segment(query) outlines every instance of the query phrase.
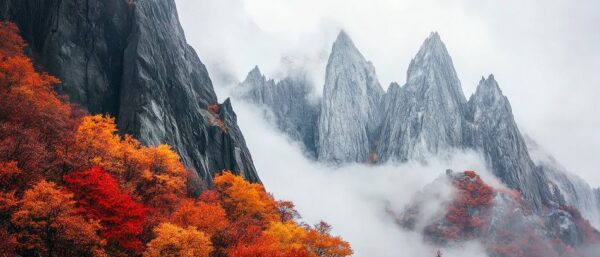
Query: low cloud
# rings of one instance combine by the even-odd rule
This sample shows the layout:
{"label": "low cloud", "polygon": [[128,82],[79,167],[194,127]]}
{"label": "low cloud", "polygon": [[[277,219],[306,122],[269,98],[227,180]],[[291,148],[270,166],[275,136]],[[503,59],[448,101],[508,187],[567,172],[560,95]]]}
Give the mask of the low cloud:
{"label": "low cloud", "polygon": [[326,59],[339,28],[345,29],[368,60],[373,61],[382,86],[387,87],[391,81],[404,82],[407,67],[422,42],[431,31],[439,31],[446,44],[467,95],[474,91],[481,76],[493,73],[511,102],[515,116],[522,131],[532,136],[567,168],[595,186],[600,186],[600,159],[596,157],[600,151],[600,115],[588,115],[599,111],[600,79],[600,52],[597,48],[600,43],[600,2],[593,0],[570,1],[558,0],[456,1],[434,0],[404,1],[382,0],[367,1],[357,0],[176,0],[181,20],[190,43],[198,52],[209,71],[219,97],[223,100],[233,82],[243,80],[248,71],[257,64],[268,77],[280,78],[286,74],[282,64],[291,61],[313,72],[317,94],[322,91]]}
{"label": "low cloud", "polygon": [[[266,188],[277,198],[293,201],[306,223],[312,224],[324,219],[335,227],[333,232],[351,243],[357,257],[380,256],[434,256],[438,248],[424,243],[420,234],[401,229],[387,210],[391,208],[393,212],[400,213],[419,191],[425,186],[444,174],[446,169],[450,168],[456,171],[469,170],[476,170],[486,177],[493,177],[487,172],[480,156],[471,152],[458,152],[448,159],[431,158],[427,164],[414,163],[374,166],[358,164],[335,168],[307,159],[300,149],[300,145],[291,141],[263,119],[262,111],[255,106],[246,104],[236,99],[233,104],[237,113],[239,125],[243,131],[257,169]],[[485,256],[483,249],[478,243],[463,244],[460,248],[442,249],[445,257],[460,256]],[[440,208],[433,206],[429,209],[433,212]]]}

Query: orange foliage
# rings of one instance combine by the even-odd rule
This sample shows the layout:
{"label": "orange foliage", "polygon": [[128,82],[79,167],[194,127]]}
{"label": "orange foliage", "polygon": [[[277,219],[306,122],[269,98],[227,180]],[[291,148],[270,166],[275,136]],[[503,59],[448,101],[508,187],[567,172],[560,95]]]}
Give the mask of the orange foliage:
{"label": "orange foliage", "polygon": [[156,235],[156,238],[149,242],[146,250],[143,255],[145,257],[171,257],[208,257],[212,249],[212,245],[208,237],[204,233],[199,231],[195,228],[189,227],[185,229],[169,223],[163,223],[156,227],[155,231]]}
{"label": "orange foliage", "polygon": [[[19,35],[17,26],[0,21],[0,132],[0,229],[0,256],[139,256],[146,245],[144,256],[211,256],[285,257],[346,256],[352,253],[348,243],[329,235],[328,226],[302,227],[294,220],[300,217],[291,202],[277,201],[259,184],[253,184],[227,171],[214,178],[214,191],[208,189],[196,200],[186,195],[186,182],[188,174],[176,153],[167,145],[145,146],[131,136],[118,134],[114,118],[102,115],[86,116],[84,112],[53,91],[58,79],[37,71],[23,51],[25,44]],[[212,104],[208,106],[209,122],[226,132],[225,124],[220,118],[220,105]]]}
{"label": "orange foliage", "polygon": [[81,216],[77,214],[72,195],[62,191],[53,183],[41,181],[31,189],[26,191],[17,211],[12,216],[12,223],[19,229],[18,240],[25,252],[30,251],[49,256],[91,256],[89,255],[100,256],[104,255],[102,248],[106,242],[97,236],[97,232],[101,227],[97,222],[87,221]]}
{"label": "orange foliage", "polygon": [[160,210],[168,209],[164,212],[169,212],[172,206],[176,204],[176,197],[186,192],[185,185],[187,173],[177,154],[167,145],[161,145],[154,147],[143,146],[136,140],[129,136],[122,137],[117,134],[117,129],[113,118],[100,115],[83,117],[75,137],[75,144],[87,167],[98,165],[116,175],[129,191],[138,193],[142,201]]}
{"label": "orange foliage", "polygon": [[446,224],[442,227],[427,227],[429,233],[440,234],[446,239],[455,240],[468,240],[477,237],[482,230],[482,227],[486,225],[486,216],[491,206],[494,193],[494,189],[488,185],[473,171],[465,171],[463,176],[454,179],[453,183],[455,188],[458,190],[457,195],[448,208],[445,218]]}
{"label": "orange foliage", "polygon": [[248,219],[257,221],[261,224],[266,224],[270,222],[279,220],[276,209],[276,204],[272,197],[266,193],[262,185],[249,183],[241,177],[233,175],[230,171],[225,171],[222,175],[218,176],[214,179],[214,184],[217,191],[219,193],[222,205],[230,218],[235,220]]}
{"label": "orange foliage", "polygon": [[197,202],[192,200],[183,200],[170,218],[173,223],[182,227],[194,227],[204,232],[208,235],[211,236],[218,231],[226,228],[229,223],[224,209],[217,203],[208,203],[201,201]]}
{"label": "orange foliage", "polygon": [[34,184],[44,177],[59,178],[69,166],[65,156],[68,151],[74,128],[77,122],[72,117],[73,111],[70,105],[63,104],[51,87],[60,82],[54,77],[36,72],[31,62],[23,53],[24,44],[17,33],[16,27],[10,23],[0,22],[0,32],[2,40],[0,47],[0,163],[16,162],[18,167],[23,171],[21,177],[13,187],[23,189]]}

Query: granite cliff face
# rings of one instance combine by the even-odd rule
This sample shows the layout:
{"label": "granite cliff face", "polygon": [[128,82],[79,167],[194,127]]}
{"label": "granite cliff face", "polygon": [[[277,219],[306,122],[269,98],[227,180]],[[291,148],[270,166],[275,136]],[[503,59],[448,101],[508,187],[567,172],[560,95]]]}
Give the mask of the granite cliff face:
{"label": "granite cliff face", "polygon": [[409,65],[406,84],[402,87],[394,83],[390,86],[383,102],[381,112],[385,115],[379,133],[379,143],[377,149],[377,154],[380,162],[393,161],[424,160],[429,154],[437,154],[453,148],[458,148],[462,146],[463,140],[462,116],[466,101],[450,57],[438,34],[433,32],[425,41],[416,56]]}
{"label": "granite cliff face", "polygon": [[[533,211],[528,203],[521,200],[517,192],[491,187],[473,171],[459,172],[447,171],[446,175],[437,179],[418,193],[404,211],[395,215],[398,224],[408,229],[423,233],[425,239],[435,244],[443,245],[472,240],[478,240],[490,256],[498,257],[521,256],[585,256],[586,247],[600,242],[600,233],[596,231],[581,217],[576,209],[563,205],[557,208],[547,208],[538,212]],[[439,203],[441,211],[431,214],[431,202]],[[448,195],[448,188],[452,189],[452,193]]]}
{"label": "granite cliff face", "polygon": [[[217,104],[217,98],[207,71],[193,49],[187,44],[179,21],[174,0],[150,0],[140,1],[108,0],[104,1],[96,0],[79,1],[73,0],[1,0],[0,5],[0,19],[10,20],[18,25],[29,45],[30,54],[50,73],[60,78],[63,84],[56,90],[69,96],[71,100],[85,107],[92,113],[108,113],[116,117],[120,132],[132,134],[145,144],[153,145],[163,143],[173,146],[187,166],[197,171],[196,183],[210,183],[213,172],[229,169],[252,181],[259,181],[243,137],[236,123],[236,117],[228,100],[219,106],[219,114],[207,111],[209,104]],[[225,126],[225,130],[218,127],[212,116],[218,116]]]}
{"label": "granite cliff face", "polygon": [[366,162],[369,157],[370,151],[380,119],[379,104],[384,92],[377,79],[373,65],[363,57],[347,34],[342,31],[334,42],[327,66],[318,130],[319,135],[318,150],[318,160],[333,163]]}
{"label": "granite cliff face", "polygon": [[[333,46],[327,68],[327,73],[321,108],[318,114],[319,123],[316,136],[320,140],[315,144],[317,158],[322,161],[339,164],[357,162],[385,163],[390,161],[403,162],[412,160],[425,161],[430,156],[451,154],[453,150],[474,150],[483,156],[489,169],[510,188],[518,190],[534,210],[540,211],[546,207],[558,212],[563,205],[575,207],[596,226],[600,226],[600,207],[592,189],[584,181],[569,173],[557,163],[534,159],[540,151],[532,149],[533,141],[527,139],[521,134],[513,116],[511,105],[493,75],[481,79],[475,93],[467,101],[447,50],[437,33],[432,33],[425,41],[409,65],[406,83],[402,86],[393,82],[385,94],[381,93],[372,65],[366,61],[345,33],[341,32]],[[266,86],[259,93],[245,99],[276,111],[287,108],[306,109],[304,102],[289,102],[287,93],[281,88],[286,87],[289,93],[293,86],[280,83],[280,87]],[[242,86],[252,88],[269,82],[261,75],[252,71]],[[284,132],[308,146],[299,130]],[[264,103],[266,98],[279,104],[276,108]],[[285,123],[286,115],[278,115],[278,123]],[[301,126],[313,124],[308,118]],[[303,130],[312,132],[308,127]],[[269,88],[274,92],[265,92]]]}
{"label": "granite cliff face", "polygon": [[293,140],[301,142],[307,155],[312,158],[316,158],[317,150],[317,129],[319,109],[319,103],[313,91],[314,87],[306,76],[301,72],[287,77],[280,81],[276,81],[272,79],[267,80],[257,66],[249,73],[236,92],[238,96],[245,100],[261,106],[265,106],[266,115],[278,128]]}
{"label": "granite cliff face", "polygon": [[545,175],[536,168],[528,152],[525,140],[521,134],[514,119],[509,101],[502,93],[492,74],[486,79],[482,78],[476,90],[469,100],[467,112],[465,116],[465,147],[477,150],[482,153],[491,171],[507,185],[511,188],[519,190],[525,198],[531,202],[535,208],[541,208],[543,204],[555,204],[557,197],[550,192]]}

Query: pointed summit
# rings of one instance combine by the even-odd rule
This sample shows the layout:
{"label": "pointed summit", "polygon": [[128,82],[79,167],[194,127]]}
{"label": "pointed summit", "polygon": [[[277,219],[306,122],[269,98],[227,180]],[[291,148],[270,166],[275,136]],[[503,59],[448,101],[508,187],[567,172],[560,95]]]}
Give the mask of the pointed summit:
{"label": "pointed summit", "polygon": [[483,106],[503,108],[510,108],[510,104],[506,98],[502,93],[500,87],[493,74],[490,74],[486,80],[482,77],[473,95],[469,101],[473,104]]}
{"label": "pointed summit", "polygon": [[430,34],[423,43],[416,58],[425,58],[436,55],[449,56],[449,55],[445,46],[441,39],[441,38],[437,32],[431,32]]}
{"label": "pointed summit", "polygon": [[365,59],[354,44],[352,40],[347,33],[343,30],[341,30],[336,38],[336,39],[332,47],[332,56],[336,55],[340,55],[355,56],[354,58]]}
{"label": "pointed summit", "polygon": [[261,84],[265,82],[265,78],[263,74],[261,72],[257,64],[247,75],[243,83],[241,84],[250,85],[254,85]]}
{"label": "pointed summit", "polygon": [[254,65],[256,66],[248,73],[251,74],[257,74],[262,75],[261,71],[260,70],[258,65]]}
{"label": "pointed summit", "polygon": [[344,30],[340,30],[340,32],[339,32],[335,42],[349,42],[351,43],[352,41],[349,36]]}
{"label": "pointed summit", "polygon": [[463,141],[462,115],[466,99],[462,91],[461,86],[450,57],[437,32],[432,32],[424,42],[416,56],[411,62],[407,74],[407,82],[403,88],[391,87],[384,97],[384,115],[379,134],[380,138],[392,139],[390,144],[380,144],[377,149],[380,160],[385,161],[390,160],[405,161],[417,159],[424,160],[431,154],[445,153],[448,149],[460,147]]}
{"label": "pointed summit", "polygon": [[369,154],[373,137],[380,119],[380,114],[377,109],[384,92],[378,81],[373,65],[366,60],[356,47],[346,32],[341,31],[333,45],[326,69],[326,78],[323,93],[319,126],[318,159],[323,161],[332,163],[365,162]]}
{"label": "pointed summit", "polygon": [[407,82],[409,90],[414,91],[428,91],[432,88],[443,91],[443,95],[451,97],[458,103],[462,103],[466,102],[458,77],[454,68],[452,60],[445,46],[437,32],[432,32],[422,45],[417,54],[412,60],[407,71]]}

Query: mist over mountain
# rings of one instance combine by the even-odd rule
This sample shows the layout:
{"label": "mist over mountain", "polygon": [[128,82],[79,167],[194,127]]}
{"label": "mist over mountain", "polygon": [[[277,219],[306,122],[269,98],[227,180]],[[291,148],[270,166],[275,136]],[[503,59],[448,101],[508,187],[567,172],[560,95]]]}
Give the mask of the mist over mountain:
{"label": "mist over mountain", "polygon": [[[457,6],[429,0],[407,6],[392,1],[366,5],[364,1],[289,1],[197,0],[0,0],[0,256],[91,256],[310,257],[383,256],[597,257],[600,250],[600,190],[568,169],[536,141],[541,133],[523,133],[524,121],[516,119],[505,86],[515,84],[511,74],[490,70],[478,81],[457,72],[453,49],[493,43],[475,39],[493,30],[447,10]],[[473,33],[447,46],[439,32],[430,32],[416,52],[396,76],[406,81],[385,85],[397,67],[370,61],[393,52],[404,51],[415,42],[394,45],[407,28],[424,27],[441,22],[457,24]],[[370,38],[365,48],[347,32],[373,28],[362,24],[392,24],[400,18],[403,23],[383,29],[397,40],[392,43]],[[554,58],[594,66],[596,54],[573,48],[572,55],[547,51],[553,44],[536,43],[545,60]],[[509,51],[515,56],[532,46],[500,52],[465,51],[473,66],[492,67]],[[590,90],[560,98],[560,113],[582,117],[571,104]],[[344,21],[316,20],[324,9],[344,17],[352,30],[340,30]],[[548,13],[567,10],[590,16],[584,8],[549,3]],[[236,73],[250,63],[259,63],[239,82]],[[541,65],[530,65],[523,74],[548,74]],[[460,2],[458,10],[488,9],[482,5]],[[543,27],[571,30],[575,27],[556,22]],[[265,31],[293,35],[294,41],[272,35]],[[589,74],[568,82],[575,84],[598,75]],[[546,31],[528,29],[525,34],[546,35]],[[532,96],[539,101],[545,97],[538,88]],[[518,3],[519,10],[531,10],[529,3]],[[513,32],[500,30],[496,32],[508,38]],[[526,11],[525,19],[541,17]],[[188,21],[185,33],[179,15]],[[228,7],[216,13],[213,7],[222,5]],[[572,78],[574,68],[564,67]],[[439,21],[426,22],[432,14]],[[519,14],[509,13],[518,22]]]}
{"label": "mist over mountain", "polygon": [[[576,225],[578,214],[564,212],[565,206],[575,208],[596,227],[600,224],[599,214],[600,206],[591,187],[576,176],[571,174],[554,161],[533,160],[529,151],[535,151],[538,156],[543,152],[533,140],[524,138],[514,119],[511,106],[493,75],[481,79],[474,94],[467,101],[447,50],[438,33],[432,33],[424,42],[416,56],[410,62],[406,83],[402,86],[392,83],[384,94],[377,79],[373,65],[365,60],[346,33],[341,31],[333,45],[327,68],[325,84],[318,121],[309,118],[304,120],[303,125],[311,124],[319,128],[315,145],[316,160],[331,165],[345,165],[356,163],[384,164],[417,161],[425,163],[433,156],[451,156],[455,150],[472,150],[482,155],[488,169],[506,186],[519,192],[536,217],[562,217],[544,221],[547,225],[540,229],[554,234],[543,239],[560,238],[569,246],[578,247],[582,241],[578,239],[587,228],[573,225],[571,230],[559,229],[566,221]],[[257,87],[247,79],[239,87],[241,92],[251,92]],[[260,106],[260,101],[253,94],[242,93],[243,98]],[[286,116],[276,115],[271,119],[275,124],[286,123]],[[270,113],[279,113],[280,109],[265,105]],[[575,238],[565,234],[579,234]],[[544,153],[545,159],[554,160]],[[312,149],[312,144],[304,149]]]}

